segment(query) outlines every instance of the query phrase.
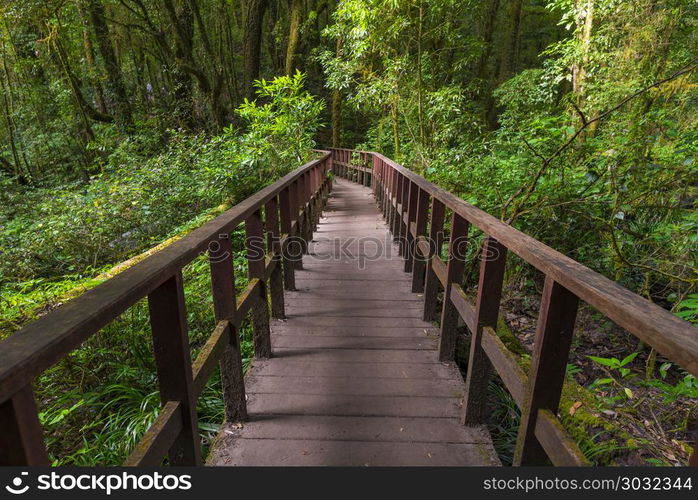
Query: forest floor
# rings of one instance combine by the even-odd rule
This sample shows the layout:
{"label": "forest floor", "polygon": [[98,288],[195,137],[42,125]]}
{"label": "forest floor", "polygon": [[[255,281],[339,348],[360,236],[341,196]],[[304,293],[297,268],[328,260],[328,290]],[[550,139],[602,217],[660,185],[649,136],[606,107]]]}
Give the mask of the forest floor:
{"label": "forest floor", "polygon": [[[572,421],[584,415],[579,422],[582,432],[585,427],[591,441],[586,443],[587,455],[599,464],[639,466],[656,465],[686,466],[691,451],[687,444],[695,440],[698,429],[698,395],[692,385],[684,386],[681,372],[669,369],[668,362],[653,351],[646,352],[639,340],[584,304],[579,310],[572,349],[568,363],[568,377],[590,396],[568,399],[563,395],[560,412],[566,427],[577,427]],[[539,307],[539,300],[512,294],[503,301],[503,316],[509,329],[516,337],[529,357],[532,353]],[[627,372],[611,368],[592,360],[590,356],[608,360],[622,360],[635,351],[640,353],[626,365]]]}

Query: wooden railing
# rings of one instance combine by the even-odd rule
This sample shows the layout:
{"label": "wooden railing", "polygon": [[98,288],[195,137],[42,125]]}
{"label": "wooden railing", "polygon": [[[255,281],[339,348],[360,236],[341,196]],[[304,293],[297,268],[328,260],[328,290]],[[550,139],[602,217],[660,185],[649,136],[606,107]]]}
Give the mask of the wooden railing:
{"label": "wooden railing", "polygon": [[[548,458],[554,465],[588,466],[587,459],[564,430],[557,416],[579,301],[583,301],[692,374],[698,377],[698,329],[687,322],[431,183],[413,172],[378,153],[332,148],[333,171],[338,175],[371,186],[393,235],[398,239],[400,254],[405,257],[405,270],[412,273],[412,291],[424,294],[424,319],[428,321],[440,319],[440,359],[453,361],[458,320],[462,318],[470,333],[470,352],[467,366],[466,391],[462,419],[465,425],[485,424],[486,415],[487,383],[494,368],[522,411],[514,459],[514,465],[534,465],[547,463]],[[544,274],[545,279],[530,369],[525,373],[514,354],[506,348],[496,333],[507,252],[515,254]],[[484,234],[476,299],[473,303],[464,292],[464,253],[459,246],[467,244],[470,226],[480,229]],[[448,260],[441,259],[446,209],[451,212]],[[437,315],[437,293],[444,290],[442,311]],[[697,453],[694,449],[690,464],[697,465]]]}
{"label": "wooden railing", "polygon": [[[40,375],[140,300],[147,296],[162,408],[154,423],[126,461],[126,465],[160,465],[166,455],[171,465],[198,465],[202,462],[196,412],[196,402],[216,366],[220,364],[226,420],[233,422],[247,419],[246,404],[238,329],[248,313],[252,315],[255,357],[270,357],[269,296],[272,317],[284,317],[283,288],[294,289],[294,267],[301,265],[287,257],[286,246],[295,241],[308,241],[319,219],[319,214],[331,187],[329,175],[330,155],[323,151],[321,157],[304,165],[167,247],[25,327],[0,343],[0,465],[47,465],[48,458],[31,383]],[[197,358],[192,363],[187,330],[182,268],[203,253],[209,255],[216,326]],[[242,294],[236,295],[231,234],[241,223],[245,225],[249,281]]]}

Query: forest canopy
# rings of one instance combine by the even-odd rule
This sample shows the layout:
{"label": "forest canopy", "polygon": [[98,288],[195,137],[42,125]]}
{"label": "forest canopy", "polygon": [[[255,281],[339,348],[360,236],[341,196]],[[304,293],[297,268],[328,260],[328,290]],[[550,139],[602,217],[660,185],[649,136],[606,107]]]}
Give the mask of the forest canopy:
{"label": "forest canopy", "polygon": [[[689,0],[4,0],[0,1],[0,336],[8,336],[32,319],[105,278],[112,267],[169,238],[177,237],[311,158],[315,147],[348,147],[381,152],[446,189],[683,318],[698,323],[698,2]],[[598,405],[580,427],[611,432],[613,438],[579,438],[594,463],[674,464],[684,462],[698,388],[696,379],[590,313],[569,377],[594,394]],[[67,361],[41,379],[42,421],[49,430],[49,448],[56,463],[119,463],[157,413],[159,403],[152,393],[152,363],[141,335],[147,328],[147,308],[141,307],[108,332],[113,342],[94,341],[74,356],[91,366],[87,376]],[[643,456],[636,453],[637,435],[626,426],[620,431],[607,429],[619,403],[651,393],[673,404],[655,408],[665,425],[660,445]],[[507,324],[515,333],[534,306],[521,299],[524,290],[540,291],[540,277],[519,262],[507,274]],[[208,331],[205,266],[196,263],[186,275],[192,303],[192,344]],[[202,404],[202,435],[211,436],[222,411],[214,395],[215,380]],[[508,451],[508,414],[498,416],[504,457]],[[102,404],[121,395],[118,422]],[[87,437],[71,441],[61,435],[66,427],[82,429]],[[112,357],[124,351],[136,353],[131,365],[116,363]],[[620,367],[617,350],[637,353]],[[116,383],[105,384],[106,374],[118,374]]]}

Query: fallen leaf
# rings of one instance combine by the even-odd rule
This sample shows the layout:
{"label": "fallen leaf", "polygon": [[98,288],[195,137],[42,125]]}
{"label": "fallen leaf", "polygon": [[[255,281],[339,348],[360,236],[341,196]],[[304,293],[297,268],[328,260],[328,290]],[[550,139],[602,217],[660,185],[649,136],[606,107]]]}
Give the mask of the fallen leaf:
{"label": "fallen leaf", "polygon": [[569,412],[570,416],[574,416],[577,410],[578,409],[582,406],[582,402],[581,401],[577,401],[570,407]]}

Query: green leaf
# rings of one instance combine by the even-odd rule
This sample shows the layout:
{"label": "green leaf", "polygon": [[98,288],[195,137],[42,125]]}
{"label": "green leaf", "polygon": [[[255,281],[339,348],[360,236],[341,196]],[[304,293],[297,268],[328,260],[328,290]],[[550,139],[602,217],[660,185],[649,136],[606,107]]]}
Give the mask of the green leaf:
{"label": "green leaf", "polygon": [[631,354],[626,357],[620,362],[620,366],[624,366],[633,361],[635,358],[639,353],[640,352],[636,352]]}
{"label": "green leaf", "polygon": [[597,363],[608,367],[615,368],[619,366],[619,361],[615,358],[607,358],[592,356],[587,356],[588,358]]}

